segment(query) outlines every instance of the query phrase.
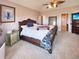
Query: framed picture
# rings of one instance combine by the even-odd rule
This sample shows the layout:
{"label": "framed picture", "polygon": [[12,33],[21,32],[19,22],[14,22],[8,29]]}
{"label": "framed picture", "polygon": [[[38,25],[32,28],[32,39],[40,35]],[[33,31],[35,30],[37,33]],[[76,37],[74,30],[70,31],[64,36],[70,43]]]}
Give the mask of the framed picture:
{"label": "framed picture", "polygon": [[15,22],[15,8],[13,7],[8,6],[4,5],[0,5],[0,14],[1,18],[0,16],[0,22],[4,23],[11,22]]}

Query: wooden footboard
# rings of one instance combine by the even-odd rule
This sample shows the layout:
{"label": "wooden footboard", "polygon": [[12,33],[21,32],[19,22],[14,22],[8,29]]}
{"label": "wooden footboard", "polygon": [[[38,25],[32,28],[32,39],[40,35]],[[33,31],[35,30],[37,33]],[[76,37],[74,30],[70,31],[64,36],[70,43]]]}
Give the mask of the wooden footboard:
{"label": "wooden footboard", "polygon": [[56,25],[53,30],[52,28],[53,33],[51,34],[53,34],[51,42],[51,48],[48,52],[51,54],[52,53],[53,45],[53,44],[55,37],[57,34],[58,27]]}
{"label": "wooden footboard", "polygon": [[40,46],[40,40],[29,37],[25,36],[20,36],[21,40],[27,41],[35,45]]}

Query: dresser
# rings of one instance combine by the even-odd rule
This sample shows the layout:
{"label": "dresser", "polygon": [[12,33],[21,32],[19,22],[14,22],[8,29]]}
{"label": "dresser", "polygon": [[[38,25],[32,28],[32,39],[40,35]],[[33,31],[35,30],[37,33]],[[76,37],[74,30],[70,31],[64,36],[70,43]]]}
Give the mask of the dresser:
{"label": "dresser", "polygon": [[74,33],[79,34],[79,21],[73,21],[72,24],[72,33]]}
{"label": "dresser", "polygon": [[0,36],[0,59],[5,59],[5,39],[3,34],[1,35]]}

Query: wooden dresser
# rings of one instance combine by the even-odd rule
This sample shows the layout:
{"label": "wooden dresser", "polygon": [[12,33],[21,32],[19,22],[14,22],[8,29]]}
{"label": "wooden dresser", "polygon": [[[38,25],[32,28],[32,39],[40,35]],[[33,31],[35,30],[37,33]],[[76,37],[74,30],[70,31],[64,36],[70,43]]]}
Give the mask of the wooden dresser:
{"label": "wooden dresser", "polygon": [[73,21],[72,24],[72,33],[74,33],[79,34],[79,21]]}

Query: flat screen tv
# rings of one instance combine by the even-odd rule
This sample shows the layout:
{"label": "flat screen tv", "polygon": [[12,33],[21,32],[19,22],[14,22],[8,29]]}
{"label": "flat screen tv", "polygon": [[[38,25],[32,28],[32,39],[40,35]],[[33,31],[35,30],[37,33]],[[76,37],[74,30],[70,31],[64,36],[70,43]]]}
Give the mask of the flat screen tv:
{"label": "flat screen tv", "polygon": [[79,20],[79,13],[73,13],[72,16],[72,20]]}

